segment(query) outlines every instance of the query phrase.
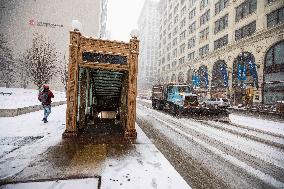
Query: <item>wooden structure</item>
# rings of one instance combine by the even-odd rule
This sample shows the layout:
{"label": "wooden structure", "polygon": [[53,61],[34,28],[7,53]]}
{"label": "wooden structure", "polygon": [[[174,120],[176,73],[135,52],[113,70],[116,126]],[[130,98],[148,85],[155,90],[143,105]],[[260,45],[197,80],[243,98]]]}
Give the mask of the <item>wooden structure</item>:
{"label": "wooden structure", "polygon": [[124,131],[124,136],[128,138],[136,138],[137,134],[135,128],[136,110],[137,80],[138,62],[139,42],[136,37],[131,38],[129,43],[90,38],[82,36],[80,32],[74,31],[70,31],[70,45],[68,73],[67,96],[66,129],[62,137],[72,137],[77,136],[79,130],[85,127],[86,123],[86,116],[89,110],[93,112],[108,111],[116,111],[120,117],[120,121]]}

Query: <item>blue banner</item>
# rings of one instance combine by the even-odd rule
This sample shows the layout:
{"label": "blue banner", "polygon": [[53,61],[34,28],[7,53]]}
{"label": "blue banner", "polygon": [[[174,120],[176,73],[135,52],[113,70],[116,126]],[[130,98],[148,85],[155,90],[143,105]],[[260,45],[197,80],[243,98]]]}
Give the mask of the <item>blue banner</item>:
{"label": "blue banner", "polygon": [[258,77],[256,68],[256,64],[250,60],[249,62],[250,70],[250,74],[253,78],[253,80],[254,86],[258,88]]}
{"label": "blue banner", "polygon": [[192,83],[194,87],[199,87],[200,83],[200,79],[199,76],[195,75],[193,75],[192,78]]}
{"label": "blue banner", "polygon": [[204,75],[206,88],[208,88],[209,83],[207,70],[204,70]]}
{"label": "blue banner", "polygon": [[242,80],[242,76],[243,68],[241,64],[238,64],[238,80]]}
{"label": "blue banner", "polygon": [[221,64],[220,70],[221,68],[221,72],[224,80],[224,86],[227,87],[228,87],[228,75],[227,71],[226,66],[224,63],[222,66]]}
{"label": "blue banner", "polygon": [[246,81],[246,65],[247,64],[243,65],[242,76],[242,80],[245,81]]}

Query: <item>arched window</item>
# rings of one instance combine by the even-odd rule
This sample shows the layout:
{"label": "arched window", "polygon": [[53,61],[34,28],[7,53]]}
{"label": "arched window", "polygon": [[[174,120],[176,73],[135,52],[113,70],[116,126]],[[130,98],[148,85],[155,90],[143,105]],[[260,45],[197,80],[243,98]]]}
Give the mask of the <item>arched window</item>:
{"label": "arched window", "polygon": [[192,84],[192,82],[193,70],[191,69],[190,68],[187,72],[187,82],[188,84]]}
{"label": "arched window", "polygon": [[284,58],[283,60],[284,54],[284,41],[280,41],[271,47],[267,52],[265,58],[265,62],[263,78],[264,83],[263,90],[263,100],[264,104],[274,104],[278,101],[283,101],[284,99],[284,83],[281,81],[284,81]]}
{"label": "arched window", "polygon": [[200,80],[200,87],[203,88],[208,88],[209,82],[208,75],[208,71],[206,66],[204,65],[203,65],[199,67],[198,73]]}
{"label": "arched window", "polygon": [[212,81],[211,87],[214,88],[224,88],[228,87],[228,79],[227,64],[222,60],[218,60],[218,61],[214,63],[212,73],[212,78],[211,83]]}
{"label": "arched window", "polygon": [[264,73],[272,73],[283,72],[284,70],[284,58],[283,60],[284,54],[284,41],[281,41],[273,46],[267,51],[265,59],[265,66]]}

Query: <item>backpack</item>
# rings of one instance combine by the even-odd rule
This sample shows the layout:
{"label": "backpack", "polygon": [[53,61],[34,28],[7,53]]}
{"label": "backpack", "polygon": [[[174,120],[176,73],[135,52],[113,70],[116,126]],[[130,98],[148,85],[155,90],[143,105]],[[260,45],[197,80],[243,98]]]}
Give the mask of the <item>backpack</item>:
{"label": "backpack", "polygon": [[47,103],[48,101],[48,92],[42,92],[40,95],[40,101],[43,103]]}

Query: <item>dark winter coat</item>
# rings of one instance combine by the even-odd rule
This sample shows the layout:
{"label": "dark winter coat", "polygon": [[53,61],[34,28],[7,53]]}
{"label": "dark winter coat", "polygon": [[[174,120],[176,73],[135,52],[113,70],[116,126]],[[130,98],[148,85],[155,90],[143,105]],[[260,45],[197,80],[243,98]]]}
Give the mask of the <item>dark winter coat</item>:
{"label": "dark winter coat", "polygon": [[[43,103],[41,104],[44,105],[50,105],[52,101],[51,102],[51,98],[54,98],[54,96],[52,92],[48,89],[49,90],[44,89],[43,91],[39,93],[38,98],[39,101]],[[42,101],[42,94],[44,93],[47,92],[48,96],[46,102],[43,102]]]}

